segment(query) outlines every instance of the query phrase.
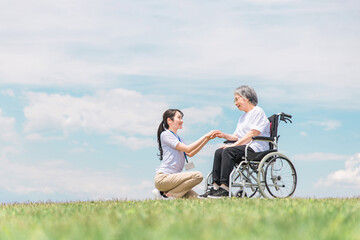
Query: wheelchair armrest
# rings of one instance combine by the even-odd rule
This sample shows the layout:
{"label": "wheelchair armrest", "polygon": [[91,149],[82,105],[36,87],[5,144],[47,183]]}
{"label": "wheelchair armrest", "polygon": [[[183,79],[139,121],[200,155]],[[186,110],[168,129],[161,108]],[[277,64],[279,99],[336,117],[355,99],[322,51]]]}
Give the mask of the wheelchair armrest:
{"label": "wheelchair armrest", "polygon": [[227,140],[223,142],[225,143],[223,144],[228,144],[235,143],[237,141],[233,141]]}
{"label": "wheelchair armrest", "polygon": [[274,140],[274,138],[261,136],[255,136],[251,138],[256,141],[256,140],[260,141],[264,141],[273,142]]}

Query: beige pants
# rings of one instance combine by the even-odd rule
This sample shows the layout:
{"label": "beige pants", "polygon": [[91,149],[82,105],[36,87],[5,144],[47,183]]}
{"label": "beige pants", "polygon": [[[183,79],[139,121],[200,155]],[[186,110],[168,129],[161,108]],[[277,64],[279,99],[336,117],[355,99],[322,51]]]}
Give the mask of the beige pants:
{"label": "beige pants", "polygon": [[155,177],[155,185],[158,190],[168,193],[172,196],[176,198],[192,198],[197,197],[198,194],[191,189],[202,181],[203,177],[201,172],[195,171],[193,172],[183,172],[171,174],[157,173]]}

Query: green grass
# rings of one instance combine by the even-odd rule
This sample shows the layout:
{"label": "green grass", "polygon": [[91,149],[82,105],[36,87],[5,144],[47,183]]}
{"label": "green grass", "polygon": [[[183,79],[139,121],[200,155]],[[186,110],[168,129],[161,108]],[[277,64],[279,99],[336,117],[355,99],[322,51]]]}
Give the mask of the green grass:
{"label": "green grass", "polygon": [[255,199],[190,200],[156,201],[152,200],[142,201],[110,201],[88,202],[58,203],[37,203],[0,205],[0,239],[133,239],[239,239],[360,239],[360,198],[350,199],[287,199],[283,200]]}

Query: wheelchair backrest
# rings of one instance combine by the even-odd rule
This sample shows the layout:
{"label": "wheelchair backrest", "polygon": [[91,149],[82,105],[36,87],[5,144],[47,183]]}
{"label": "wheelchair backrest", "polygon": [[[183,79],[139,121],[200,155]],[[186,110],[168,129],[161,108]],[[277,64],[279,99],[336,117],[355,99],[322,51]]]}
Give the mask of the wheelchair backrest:
{"label": "wheelchair backrest", "polygon": [[[280,136],[278,134],[278,130],[279,122],[282,121],[286,123],[290,122],[291,123],[292,123],[291,119],[292,117],[291,115],[281,112],[282,113],[275,114],[269,117],[268,119],[270,122],[270,137],[273,138],[276,144],[278,143],[278,140]],[[274,149],[274,147],[272,143],[268,143],[270,144],[270,149]]]}
{"label": "wheelchair backrest", "polygon": [[[278,135],[277,131],[278,132],[279,119],[279,115],[275,114],[271,116],[267,119],[270,121],[270,137],[276,139],[276,143],[277,141]],[[274,149],[274,147],[272,143],[269,143],[270,147],[270,149]]]}

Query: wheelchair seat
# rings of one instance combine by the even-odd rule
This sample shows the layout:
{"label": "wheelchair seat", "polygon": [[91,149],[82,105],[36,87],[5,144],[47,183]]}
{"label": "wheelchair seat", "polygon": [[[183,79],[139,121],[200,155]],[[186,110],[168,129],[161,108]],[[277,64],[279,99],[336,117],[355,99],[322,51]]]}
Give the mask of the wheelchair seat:
{"label": "wheelchair seat", "polygon": [[260,161],[268,154],[273,152],[277,152],[277,149],[271,149],[266,151],[260,152],[253,152],[255,153],[249,152],[248,155],[248,161]]}

